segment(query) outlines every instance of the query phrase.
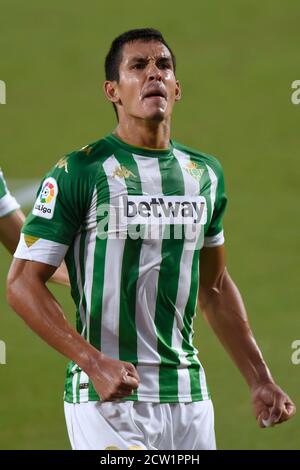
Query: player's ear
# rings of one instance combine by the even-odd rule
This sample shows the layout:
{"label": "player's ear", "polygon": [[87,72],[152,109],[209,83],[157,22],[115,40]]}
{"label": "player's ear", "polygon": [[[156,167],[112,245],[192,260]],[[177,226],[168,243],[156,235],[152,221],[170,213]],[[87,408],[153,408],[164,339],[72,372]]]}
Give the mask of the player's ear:
{"label": "player's ear", "polygon": [[179,81],[177,80],[176,79],[175,92],[175,101],[179,101],[181,98],[181,86]]}
{"label": "player's ear", "polygon": [[104,92],[108,100],[114,103],[116,103],[119,101],[119,97],[117,87],[117,82],[115,81],[105,81],[103,86]]}

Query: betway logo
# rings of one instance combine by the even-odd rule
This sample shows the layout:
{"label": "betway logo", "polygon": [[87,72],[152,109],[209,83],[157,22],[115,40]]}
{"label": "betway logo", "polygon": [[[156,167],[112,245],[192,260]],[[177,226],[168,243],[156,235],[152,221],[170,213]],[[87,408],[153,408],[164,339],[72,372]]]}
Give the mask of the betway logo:
{"label": "betway logo", "polygon": [[149,224],[206,224],[207,218],[206,199],[202,196],[133,196],[129,195],[122,198],[121,208],[121,218],[125,217],[128,224]]}

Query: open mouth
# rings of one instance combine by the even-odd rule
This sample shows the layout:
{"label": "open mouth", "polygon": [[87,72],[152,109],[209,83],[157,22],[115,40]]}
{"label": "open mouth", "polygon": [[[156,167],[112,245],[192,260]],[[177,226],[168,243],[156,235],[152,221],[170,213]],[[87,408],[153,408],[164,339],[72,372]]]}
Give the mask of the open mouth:
{"label": "open mouth", "polygon": [[148,98],[162,98],[166,99],[166,95],[163,91],[159,90],[154,90],[147,92],[143,97],[143,99]]}

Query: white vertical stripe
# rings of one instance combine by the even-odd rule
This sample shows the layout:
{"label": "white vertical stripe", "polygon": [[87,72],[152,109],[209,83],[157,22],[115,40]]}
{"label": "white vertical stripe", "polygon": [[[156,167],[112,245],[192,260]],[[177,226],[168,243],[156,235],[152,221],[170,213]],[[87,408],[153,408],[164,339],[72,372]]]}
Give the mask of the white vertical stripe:
{"label": "white vertical stripe", "polygon": [[78,366],[76,364],[72,367],[71,372],[72,373],[74,374],[72,380],[72,389],[73,403],[76,403],[77,398],[76,395],[77,381],[78,373],[75,373],[76,370]]}
{"label": "white vertical stripe", "polygon": [[91,304],[91,299],[93,282],[94,262],[94,257],[96,241],[96,224],[97,218],[96,214],[97,204],[97,191],[95,186],[94,190],[90,208],[87,215],[88,227],[90,227],[86,236],[85,245],[84,263],[85,271],[85,282],[83,287],[85,295],[86,303],[86,314],[87,336],[87,341],[90,341],[90,326]]}
{"label": "white vertical stripe", "polygon": [[83,290],[81,274],[80,263],[80,249],[81,233],[80,233],[76,236],[74,244],[74,258],[76,269],[76,273],[77,285],[79,293],[80,299],[78,308],[81,320],[82,326],[82,328],[81,335],[84,336],[86,328],[86,318],[82,303],[83,297]]}
{"label": "white vertical stripe", "polygon": [[[121,276],[123,256],[125,243],[125,239],[119,238],[112,238],[108,237],[107,240],[105,260],[103,297],[102,308],[101,341],[101,349],[104,354],[117,359],[119,358],[119,323],[120,301]],[[123,177],[113,176],[115,169],[120,166],[118,160],[113,155],[104,162],[103,167],[107,177],[110,195],[110,206],[117,208],[119,205],[119,200],[120,196],[127,195],[127,189],[125,181]]]}
{"label": "white vertical stripe", "polygon": [[212,218],[216,198],[217,182],[218,182],[216,174],[214,172],[210,166],[206,164],[207,169],[209,174],[209,176],[211,183],[210,193],[211,205],[211,214],[210,221]]}
{"label": "white vertical stripe", "polygon": [[92,283],[94,267],[94,256],[96,241],[96,230],[87,233],[86,239],[85,254],[84,258],[85,274],[85,282],[83,287],[85,295],[86,303],[86,315],[87,337],[87,341],[90,342],[90,325],[91,305],[91,301],[92,289],[93,283]]}
{"label": "white vertical stripe", "polygon": [[95,228],[97,220],[96,216],[97,208],[97,189],[95,185],[92,197],[90,206],[86,215],[85,224],[85,228],[88,230],[92,228]]}
{"label": "white vertical stripe", "polygon": [[201,388],[202,396],[204,400],[209,398],[207,387],[206,375],[201,363],[196,355],[195,354],[194,358],[200,365],[200,384]]}
{"label": "white vertical stripe", "polygon": [[[88,400],[88,388],[84,388],[80,389],[79,387],[79,391],[80,403],[89,401]],[[89,382],[89,378],[85,372],[83,371],[81,371],[80,376],[80,384],[88,384]]]}
{"label": "white vertical stripe", "polygon": [[184,182],[185,190],[185,195],[189,195],[193,196],[201,194],[200,193],[200,183],[191,175],[185,169],[190,162],[190,156],[187,154],[183,152],[176,149],[175,148],[173,152],[181,168]]}
{"label": "white vertical stripe", "polygon": [[[137,346],[138,362],[142,365],[151,365],[152,362],[160,363],[160,356],[157,351],[157,333],[155,323],[155,318],[157,294],[158,282],[161,260],[162,237],[155,237],[144,240],[141,247],[140,256],[139,276],[137,281],[136,312]],[[162,195],[162,181],[159,166],[159,162],[157,158],[145,157],[137,155],[133,155],[137,165],[140,177],[143,195]],[[159,396],[159,367],[151,367],[151,389],[149,389],[149,380],[141,381],[138,391],[140,395],[155,395]],[[142,375],[147,368],[141,367],[137,367],[137,371]],[[152,226],[151,230],[159,230],[159,224],[155,228]]]}

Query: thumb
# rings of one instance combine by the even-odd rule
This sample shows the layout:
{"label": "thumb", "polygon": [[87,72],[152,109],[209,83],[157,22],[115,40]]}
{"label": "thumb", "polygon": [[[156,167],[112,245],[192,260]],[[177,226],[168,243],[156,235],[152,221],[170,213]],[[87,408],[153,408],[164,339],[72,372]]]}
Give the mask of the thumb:
{"label": "thumb", "polygon": [[128,375],[135,378],[138,382],[139,380],[139,376],[136,369],[133,364],[129,363],[125,363],[125,365]]}
{"label": "thumb", "polygon": [[122,380],[123,384],[129,385],[131,387],[137,389],[139,385],[139,381],[136,378],[132,376],[127,373],[126,372],[123,376]]}
{"label": "thumb", "polygon": [[274,397],[273,405],[270,412],[270,419],[275,423],[279,421],[281,417],[284,407],[285,398],[284,396],[280,394],[281,395],[276,394]]}
{"label": "thumb", "polygon": [[271,415],[270,408],[266,407],[264,407],[264,408],[260,414],[259,413],[258,422],[260,427],[263,428],[269,427],[272,425],[271,420]]}

